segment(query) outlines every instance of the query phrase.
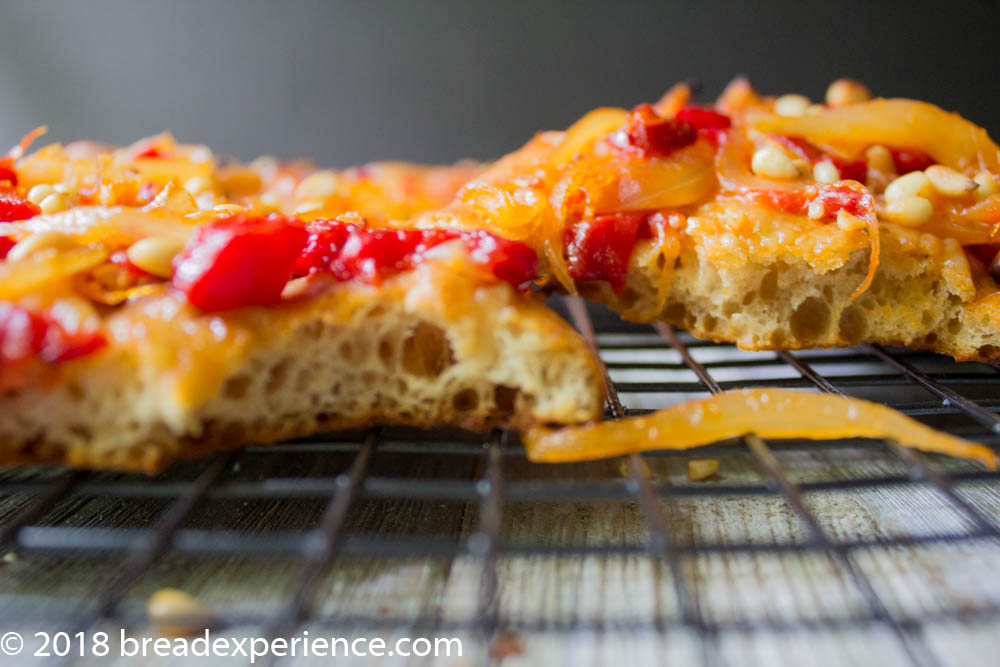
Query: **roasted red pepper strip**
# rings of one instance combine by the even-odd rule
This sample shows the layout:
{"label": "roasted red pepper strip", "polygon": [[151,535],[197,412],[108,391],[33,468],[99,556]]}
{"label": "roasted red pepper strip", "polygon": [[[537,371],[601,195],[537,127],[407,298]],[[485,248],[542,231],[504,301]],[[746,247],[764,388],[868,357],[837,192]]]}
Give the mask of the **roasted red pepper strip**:
{"label": "roasted red pepper strip", "polygon": [[40,214],[41,210],[37,205],[20,197],[12,191],[0,189],[0,222],[7,222],[27,219]]}
{"label": "roasted red pepper strip", "polygon": [[647,215],[643,213],[622,213],[600,216],[588,221],[584,221],[567,228],[564,235],[564,242],[569,273],[576,280],[587,281],[602,280],[608,282],[615,291],[620,293],[625,287],[629,259],[639,236],[640,229]]}
{"label": "roasted red pepper strip", "polygon": [[527,245],[499,238],[482,230],[465,232],[444,230],[371,229],[335,220],[315,220],[306,225],[309,236],[302,254],[297,261],[294,270],[295,275],[305,275],[325,271],[340,281],[359,280],[371,284],[377,284],[390,275],[411,268],[421,261],[428,250],[448,241],[460,240],[467,249],[472,260],[489,268],[496,277],[518,287],[534,279],[537,269],[537,253]]}
{"label": "roasted red pepper strip", "polygon": [[200,227],[175,261],[174,287],[185,293],[191,304],[205,311],[220,311],[247,306],[273,305],[279,302],[283,288],[292,275],[292,270],[305,245],[308,234],[303,228],[277,216],[263,218],[238,215]]}
{"label": "roasted red pepper strip", "polygon": [[901,175],[915,171],[922,171],[936,163],[933,157],[922,151],[915,149],[909,149],[905,148],[901,149],[889,148],[897,173]]}
{"label": "roasted red pepper strip", "polygon": [[10,237],[0,237],[0,259],[5,259],[10,249],[16,244],[16,240]]}
{"label": "roasted red pepper strip", "polygon": [[106,345],[106,340],[100,332],[72,333],[68,332],[54,320],[9,302],[0,302],[0,367],[35,357],[46,363],[58,363],[68,361],[91,353]]}
{"label": "roasted red pepper strip", "polygon": [[732,125],[730,117],[711,108],[695,106],[688,106],[681,109],[675,116],[675,120],[688,122],[701,135],[717,147],[721,135],[725,133]]}
{"label": "roasted red pepper strip", "polygon": [[698,135],[693,125],[685,120],[669,119],[658,115],[650,104],[642,104],[631,112],[623,128],[610,135],[610,144],[629,155],[637,157],[665,157],[677,150],[695,142]]}

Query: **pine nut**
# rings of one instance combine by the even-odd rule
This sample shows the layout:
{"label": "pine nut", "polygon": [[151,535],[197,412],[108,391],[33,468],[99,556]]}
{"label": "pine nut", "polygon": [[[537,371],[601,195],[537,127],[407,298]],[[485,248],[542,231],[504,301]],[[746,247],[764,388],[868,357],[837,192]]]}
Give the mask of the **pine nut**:
{"label": "pine nut", "polygon": [[978,187],[975,181],[952,168],[942,165],[933,165],[924,172],[937,192],[946,197],[959,197],[969,194]]}
{"label": "pine nut", "polygon": [[876,170],[885,174],[895,173],[895,165],[890,151],[885,147],[881,145],[873,145],[866,150],[867,165],[869,169]]}
{"label": "pine nut", "polygon": [[914,196],[921,197],[931,193],[932,187],[930,181],[926,175],[922,172],[917,171],[906,174],[895,179],[887,186],[884,195],[887,201],[893,201],[906,199]]}
{"label": "pine nut", "polygon": [[35,253],[52,248],[57,249],[70,249],[80,246],[75,238],[62,232],[49,231],[31,234],[13,246],[8,253],[6,259],[10,261],[20,261]]}
{"label": "pine nut", "polygon": [[49,214],[58,212],[67,209],[67,204],[62,195],[54,191],[53,193],[46,196],[38,205],[42,212],[42,213]]}
{"label": "pine nut", "polygon": [[67,332],[76,333],[96,330],[99,324],[99,316],[97,310],[89,300],[75,296],[70,296],[57,299],[48,310],[48,314],[62,326]]}
{"label": "pine nut", "polygon": [[781,116],[792,117],[796,117],[804,115],[811,102],[808,98],[802,95],[794,94],[787,94],[779,97],[775,100],[774,107],[774,112]]}
{"label": "pine nut", "polygon": [[865,221],[860,218],[842,209],[837,211],[837,218],[836,223],[839,229],[846,231],[854,231],[867,227]]}
{"label": "pine nut", "polygon": [[150,597],[147,603],[147,615],[150,620],[163,634],[181,636],[195,633],[209,628],[215,623],[215,618],[211,611],[204,606],[193,596],[180,590],[172,588],[165,588],[157,591]]}
{"label": "pine nut", "polygon": [[717,474],[719,467],[719,461],[715,459],[693,459],[688,462],[687,477],[692,481],[702,481]]}
{"label": "pine nut", "polygon": [[998,184],[996,178],[990,172],[984,171],[977,173],[973,180],[978,185],[975,195],[977,199],[983,199],[1000,191],[1000,184]]}
{"label": "pine nut", "polygon": [[201,177],[194,177],[184,182],[183,188],[192,195],[197,195],[206,190],[210,189],[211,187],[208,181]]}
{"label": "pine nut", "polygon": [[827,90],[825,98],[827,103],[832,107],[836,108],[867,101],[871,98],[871,93],[865,85],[853,79],[847,78],[842,78],[833,82]]}
{"label": "pine nut", "polygon": [[780,149],[774,146],[764,146],[756,151],[752,157],[751,168],[755,174],[769,178],[780,179],[788,179],[797,177],[799,173],[792,160]]}
{"label": "pine nut", "polygon": [[812,170],[814,179],[819,182],[826,183],[833,183],[840,180],[840,173],[836,166],[828,160],[823,160],[815,164]]}
{"label": "pine nut", "polygon": [[27,199],[31,202],[37,205],[41,203],[45,198],[55,192],[54,187],[48,184],[39,184],[32,187],[27,194]]}
{"label": "pine nut", "polygon": [[332,171],[324,170],[315,172],[305,177],[297,186],[295,192],[296,198],[300,200],[305,199],[324,199],[336,195],[340,189],[339,181],[336,175]]}
{"label": "pine nut", "polygon": [[172,259],[183,249],[183,243],[178,240],[158,237],[150,237],[134,242],[126,251],[127,259],[135,266],[147,272],[160,277],[169,278],[173,275]]}
{"label": "pine nut", "polygon": [[910,227],[917,227],[929,221],[933,215],[933,207],[930,201],[922,197],[916,196],[910,196],[895,200],[888,203],[885,210],[888,218],[893,222]]}

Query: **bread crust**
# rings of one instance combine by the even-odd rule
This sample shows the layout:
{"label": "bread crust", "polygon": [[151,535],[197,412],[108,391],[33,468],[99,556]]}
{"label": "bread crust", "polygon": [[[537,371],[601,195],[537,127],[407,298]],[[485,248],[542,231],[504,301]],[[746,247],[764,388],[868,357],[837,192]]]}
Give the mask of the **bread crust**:
{"label": "bread crust", "polygon": [[599,371],[584,342],[553,312],[502,282],[484,283],[460,257],[427,262],[374,287],[316,279],[298,283],[299,294],[272,308],[247,308],[220,314],[200,314],[169,290],[129,305],[106,322],[113,337],[110,347],[86,358],[52,367],[42,382],[0,396],[0,463],[59,462],[82,467],[156,471],[172,460],[235,447],[251,442],[270,442],[321,431],[387,424],[422,426],[453,425],[478,431],[496,425],[517,427],[544,422],[573,423],[598,417],[604,396]]}

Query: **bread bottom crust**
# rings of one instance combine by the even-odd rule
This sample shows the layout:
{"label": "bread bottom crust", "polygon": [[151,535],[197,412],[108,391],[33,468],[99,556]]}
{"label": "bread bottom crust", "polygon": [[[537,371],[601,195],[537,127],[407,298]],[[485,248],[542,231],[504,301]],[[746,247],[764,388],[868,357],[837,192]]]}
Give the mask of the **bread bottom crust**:
{"label": "bread bottom crust", "polygon": [[48,383],[0,395],[0,463],[61,462],[75,466],[154,472],[173,460],[237,447],[250,442],[271,442],[330,430],[363,428],[374,425],[451,426],[481,431],[495,425],[518,427],[545,422],[574,423],[599,417],[603,402],[603,382],[587,346],[559,316],[504,283],[486,285],[432,262],[377,287],[342,284],[278,308],[247,309],[220,317],[193,313],[169,295],[148,301],[109,325],[119,338],[104,352],[59,367]]}

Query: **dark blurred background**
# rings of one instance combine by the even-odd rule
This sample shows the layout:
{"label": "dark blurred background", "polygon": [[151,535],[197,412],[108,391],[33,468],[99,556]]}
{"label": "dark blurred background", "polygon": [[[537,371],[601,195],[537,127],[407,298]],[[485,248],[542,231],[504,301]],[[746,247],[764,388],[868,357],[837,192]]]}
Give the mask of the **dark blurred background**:
{"label": "dark blurred background", "polygon": [[880,95],[923,98],[958,111],[1000,136],[1000,92],[995,32],[1000,25],[996,3],[772,2],[760,5],[714,2],[556,2],[509,0],[505,2],[369,0],[355,2],[170,0],[165,2],[4,0],[0,7],[0,144],[10,145],[35,124],[48,123],[53,141],[84,137],[122,143],[168,128],[181,140],[209,143],[215,150],[247,158],[266,153],[285,157],[310,156],[323,165],[342,165],[383,158],[444,162],[467,156],[490,159],[517,146],[539,128],[562,128],[591,107],[609,104],[627,106],[656,98],[674,81],[695,77],[703,83],[705,97],[712,99],[733,75],[744,72],[763,92],[801,92],[818,101],[830,80],[846,74],[862,79]]}

